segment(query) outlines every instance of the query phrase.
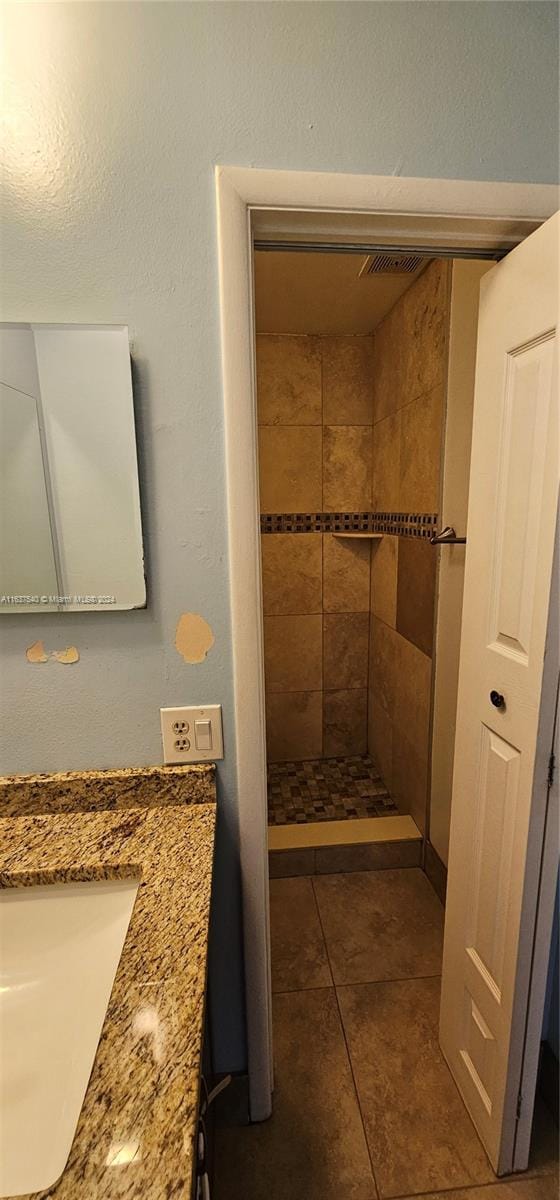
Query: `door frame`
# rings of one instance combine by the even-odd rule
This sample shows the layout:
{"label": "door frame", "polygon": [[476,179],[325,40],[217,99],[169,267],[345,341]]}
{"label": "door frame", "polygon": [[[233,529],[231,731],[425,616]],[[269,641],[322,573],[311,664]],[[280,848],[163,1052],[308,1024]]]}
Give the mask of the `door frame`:
{"label": "door frame", "polygon": [[232,166],[215,167],[229,559],[239,839],[242,898],[245,992],[250,1116],[253,1121],[265,1120],[272,1112],[272,1054],[266,786],[265,707],[263,652],[253,285],[253,229],[257,221],[267,237],[309,239],[309,228],[316,230],[318,242],[341,238],[341,214],[345,217],[343,240],[388,245],[401,243],[460,250],[507,252],[558,208],[558,188],[554,185],[499,183],[258,169]]}

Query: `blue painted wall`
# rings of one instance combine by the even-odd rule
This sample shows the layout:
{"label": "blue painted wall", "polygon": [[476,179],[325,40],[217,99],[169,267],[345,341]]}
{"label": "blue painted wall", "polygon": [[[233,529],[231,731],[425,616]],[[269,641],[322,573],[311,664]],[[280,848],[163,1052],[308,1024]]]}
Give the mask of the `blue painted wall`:
{"label": "blue painted wall", "polygon": [[[134,614],[2,617],[2,770],[8,773],[160,762],[159,706],[214,700],[225,706],[226,757],[220,772],[218,863],[212,973],[218,1065],[234,1069],[244,1067],[237,849],[237,803],[232,743],[232,700],[213,166],[217,163],[484,180],[551,182],[558,178],[557,109],[557,9],[554,3],[524,2],[374,3],[6,3],[3,8],[8,84],[8,171],[3,233],[2,319],[129,323],[134,360],[149,587],[149,609]],[[175,621],[185,609],[202,613],[215,631],[215,646],[204,665],[187,667],[174,650]],[[50,648],[76,643],[82,656],[77,667],[27,665],[24,648],[39,637]]]}

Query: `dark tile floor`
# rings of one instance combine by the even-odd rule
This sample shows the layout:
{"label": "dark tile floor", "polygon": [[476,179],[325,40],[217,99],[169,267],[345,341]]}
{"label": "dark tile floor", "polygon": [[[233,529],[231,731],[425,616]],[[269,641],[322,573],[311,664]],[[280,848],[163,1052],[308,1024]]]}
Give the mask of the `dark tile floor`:
{"label": "dark tile floor", "polygon": [[399,813],[380,777],[374,761],[368,755],[268,764],[268,825],[300,824],[314,821],[337,820],[393,815]]}
{"label": "dark tile floor", "polygon": [[522,1179],[497,1182],[440,1052],[437,1037],[442,925],[442,909],[425,875],[417,868],[271,880],[271,915],[275,1089],[273,1118],[261,1125],[217,1127],[215,1200],[385,1200],[423,1195],[424,1200],[558,1200],[557,1135],[547,1109],[538,1110],[531,1169]]}

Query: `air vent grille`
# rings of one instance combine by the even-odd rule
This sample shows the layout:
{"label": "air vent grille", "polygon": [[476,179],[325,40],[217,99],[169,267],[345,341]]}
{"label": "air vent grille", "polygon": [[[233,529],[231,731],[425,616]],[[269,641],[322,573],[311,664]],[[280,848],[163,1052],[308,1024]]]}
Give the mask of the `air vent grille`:
{"label": "air vent grille", "polygon": [[414,274],[423,261],[423,256],[418,254],[388,253],[379,252],[368,256],[365,260],[359,273],[360,276],[371,275],[390,274],[395,275]]}

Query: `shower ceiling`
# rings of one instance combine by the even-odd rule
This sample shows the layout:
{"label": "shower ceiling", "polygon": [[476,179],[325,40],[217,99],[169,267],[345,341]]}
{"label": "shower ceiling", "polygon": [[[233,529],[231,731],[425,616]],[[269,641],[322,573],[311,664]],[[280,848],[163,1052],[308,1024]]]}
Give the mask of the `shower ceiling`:
{"label": "shower ceiling", "polygon": [[414,270],[410,270],[410,254],[403,261],[403,273],[368,271],[366,266],[376,257],[350,253],[256,250],[254,254],[256,327],[258,333],[357,334],[370,334],[430,260],[419,258]]}

